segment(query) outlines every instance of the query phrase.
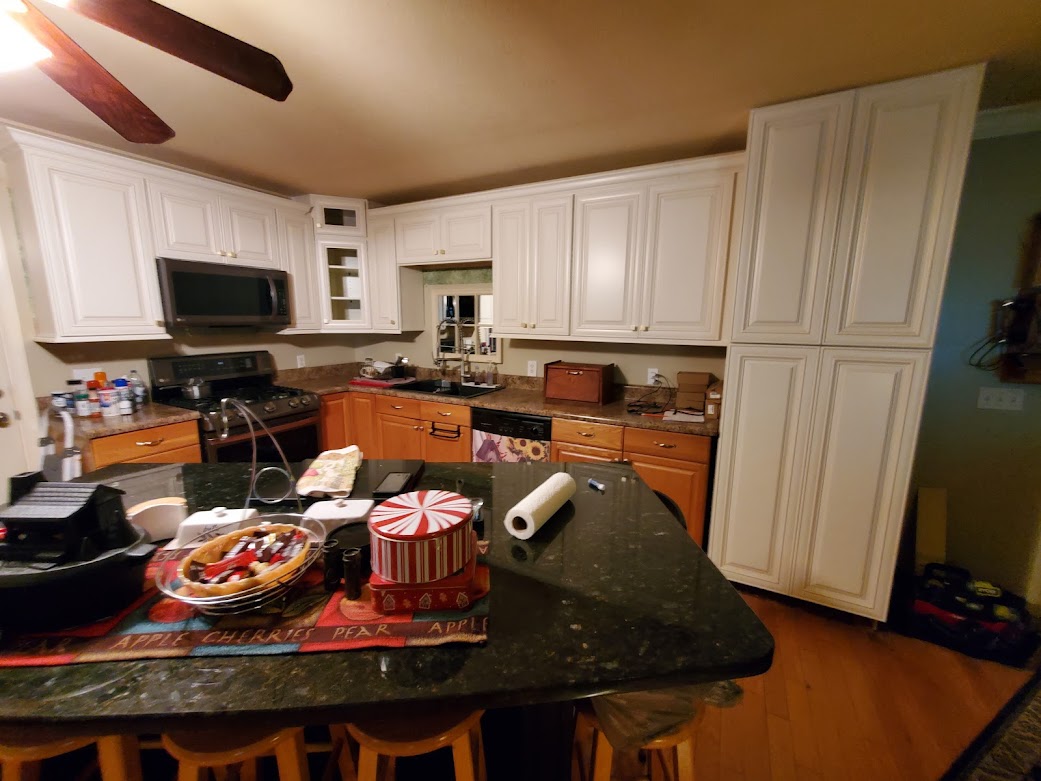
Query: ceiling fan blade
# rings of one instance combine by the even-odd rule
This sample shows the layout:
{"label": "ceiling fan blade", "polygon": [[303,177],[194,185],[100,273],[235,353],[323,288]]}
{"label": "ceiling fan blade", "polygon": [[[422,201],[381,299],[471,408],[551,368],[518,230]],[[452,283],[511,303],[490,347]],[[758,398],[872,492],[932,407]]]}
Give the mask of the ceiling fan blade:
{"label": "ceiling fan blade", "polygon": [[53,56],[37,63],[38,68],[123,137],[131,142],[157,144],[165,142],[174,136],[174,131],[131,92],[43,14],[26,0],[26,12],[10,15],[20,23],[44,46],[51,51]]}
{"label": "ceiling fan blade", "polygon": [[66,8],[78,14],[278,101],[284,101],[293,89],[293,85],[280,61],[273,55],[151,0],[68,0]]}

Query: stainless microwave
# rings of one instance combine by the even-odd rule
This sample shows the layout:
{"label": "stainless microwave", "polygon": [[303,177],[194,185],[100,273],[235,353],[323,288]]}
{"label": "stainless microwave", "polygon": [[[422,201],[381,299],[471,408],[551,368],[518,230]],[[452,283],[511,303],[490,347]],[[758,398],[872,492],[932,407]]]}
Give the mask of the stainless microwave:
{"label": "stainless microwave", "polygon": [[156,259],[165,324],[169,328],[246,326],[260,327],[289,325],[290,319],[288,274],[280,270],[163,258]]}

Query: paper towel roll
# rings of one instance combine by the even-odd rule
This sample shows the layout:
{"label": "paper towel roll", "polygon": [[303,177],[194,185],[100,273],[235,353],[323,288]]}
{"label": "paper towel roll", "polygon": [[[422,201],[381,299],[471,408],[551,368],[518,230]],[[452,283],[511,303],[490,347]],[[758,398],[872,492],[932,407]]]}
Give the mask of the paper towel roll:
{"label": "paper towel roll", "polygon": [[504,521],[507,531],[513,536],[522,540],[529,540],[576,492],[576,485],[573,478],[568,473],[557,473],[536,488],[507,512]]}

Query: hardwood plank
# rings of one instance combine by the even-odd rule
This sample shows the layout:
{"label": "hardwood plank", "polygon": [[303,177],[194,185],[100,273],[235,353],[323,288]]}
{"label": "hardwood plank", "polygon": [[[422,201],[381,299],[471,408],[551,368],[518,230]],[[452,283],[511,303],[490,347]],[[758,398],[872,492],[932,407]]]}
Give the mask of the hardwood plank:
{"label": "hardwood plank", "polygon": [[768,712],[767,717],[767,727],[769,742],[771,772],[769,777],[775,781],[797,781],[800,777],[797,771],[794,759],[794,750],[790,723],[787,719]]}

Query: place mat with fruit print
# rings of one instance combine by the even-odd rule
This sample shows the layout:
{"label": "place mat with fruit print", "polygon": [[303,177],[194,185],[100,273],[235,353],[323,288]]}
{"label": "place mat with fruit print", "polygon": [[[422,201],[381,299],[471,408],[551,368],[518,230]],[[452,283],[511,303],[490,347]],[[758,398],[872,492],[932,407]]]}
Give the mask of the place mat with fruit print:
{"label": "place mat with fruit print", "polygon": [[83,627],[47,633],[4,633],[0,641],[0,667],[45,666],[137,659],[183,657],[293,654],[379,647],[430,646],[451,643],[483,644],[488,638],[488,566],[478,563],[476,576],[478,597],[467,610],[401,612],[387,615],[374,610],[368,585],[364,585],[360,600],[346,600],[342,588],[331,593],[324,590],[321,566],[314,566],[291,588],[284,603],[245,614],[214,616],[199,613],[194,607],[162,594],[154,585],[154,572],[164,553],[160,551],[147,570],[145,591],[133,604],[117,615]]}

